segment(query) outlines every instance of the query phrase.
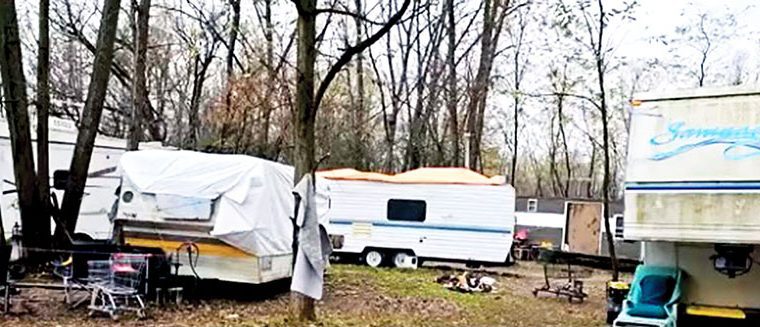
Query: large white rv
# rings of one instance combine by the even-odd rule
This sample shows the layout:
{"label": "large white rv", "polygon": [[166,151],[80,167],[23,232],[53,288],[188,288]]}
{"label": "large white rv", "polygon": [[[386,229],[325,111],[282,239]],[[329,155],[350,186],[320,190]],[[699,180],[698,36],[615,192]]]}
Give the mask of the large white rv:
{"label": "large white rv", "polygon": [[693,325],[686,320],[710,316],[730,322],[751,318],[753,310],[760,309],[760,268],[752,265],[760,257],[756,247],[760,242],[760,91],[734,88],[700,89],[662,94],[642,94],[633,103],[628,152],[625,192],[624,238],[645,241],[643,257],[644,264],[679,268],[684,274],[680,304],[679,325]]}
{"label": "large white rv", "polygon": [[326,214],[329,220],[328,231],[334,239],[342,239],[342,244],[334,244],[334,253],[360,255],[362,260],[370,266],[378,266],[384,263],[400,266],[405,264],[405,258],[415,256],[421,260],[432,259],[487,263],[503,263],[509,261],[515,222],[515,191],[513,187],[499,180],[491,179],[466,169],[456,168],[423,168],[391,176],[345,169],[322,172],[318,175],[323,186],[317,189],[329,193],[329,208]]}
{"label": "large white rv", "polygon": [[130,245],[161,248],[181,264],[178,271],[179,275],[241,283],[259,284],[290,277],[292,273],[292,227],[290,218],[293,214],[294,200],[292,193],[294,172],[292,167],[266,160],[244,155],[211,154],[187,151],[147,150],[128,152],[122,155],[118,169],[122,177],[118,208],[115,222],[116,238]]}
{"label": "large white rv", "polygon": [[[126,140],[98,135],[96,139],[89,170],[90,175],[87,182],[76,229],[76,233],[85,234],[91,238],[102,239],[110,238],[112,230],[109,215],[116,198],[115,192],[119,184],[119,176],[116,170],[120,157],[125,152]],[[9,236],[15,223],[20,223],[18,203],[13,166],[12,153],[7,123],[4,119],[0,119],[0,177],[2,181],[3,196],[0,200],[0,204],[5,237]],[[49,162],[51,181],[55,171],[65,171],[69,170],[78,131],[73,121],[56,118],[49,118]],[[60,202],[64,191],[54,190]],[[36,139],[33,138],[33,151],[36,158]]]}

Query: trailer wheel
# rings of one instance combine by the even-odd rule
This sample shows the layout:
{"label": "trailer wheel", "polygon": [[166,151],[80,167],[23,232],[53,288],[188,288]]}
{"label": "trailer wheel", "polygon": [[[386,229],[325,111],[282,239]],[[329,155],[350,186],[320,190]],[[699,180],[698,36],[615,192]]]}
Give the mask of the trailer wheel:
{"label": "trailer wheel", "polygon": [[410,255],[404,252],[399,252],[394,254],[393,259],[393,263],[394,267],[399,268],[401,268],[404,264],[404,260]]}
{"label": "trailer wheel", "polygon": [[382,264],[383,260],[383,256],[384,257],[382,253],[376,250],[370,250],[366,252],[365,251],[364,260],[365,262],[368,266],[373,267],[378,267]]}

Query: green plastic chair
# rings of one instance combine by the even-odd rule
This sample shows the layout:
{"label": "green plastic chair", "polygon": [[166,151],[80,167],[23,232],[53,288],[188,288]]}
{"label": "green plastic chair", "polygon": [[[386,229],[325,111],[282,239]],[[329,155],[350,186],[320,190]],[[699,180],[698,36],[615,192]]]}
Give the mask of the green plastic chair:
{"label": "green plastic chair", "polygon": [[613,323],[614,327],[633,326],[675,327],[677,319],[677,305],[681,297],[682,271],[674,267],[639,265],[636,270],[629,294],[623,305],[621,313]]}

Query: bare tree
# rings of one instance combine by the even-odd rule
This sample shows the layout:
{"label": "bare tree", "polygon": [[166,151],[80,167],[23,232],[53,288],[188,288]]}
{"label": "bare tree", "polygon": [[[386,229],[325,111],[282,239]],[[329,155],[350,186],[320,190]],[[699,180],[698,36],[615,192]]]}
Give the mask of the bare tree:
{"label": "bare tree", "polygon": [[[231,99],[232,85],[234,74],[234,65],[235,51],[240,23],[240,0],[230,0],[229,2],[232,9],[232,14],[233,16],[230,28],[226,59],[225,61],[226,65],[226,79],[225,106],[225,110],[229,111],[232,105]],[[225,148],[225,140],[229,123],[228,125],[226,121],[222,123],[222,128],[220,138],[221,147]]]}
{"label": "bare tree", "polygon": [[484,0],[483,25],[480,37],[480,56],[476,75],[468,91],[469,99],[466,120],[466,131],[468,135],[468,160],[470,167],[476,170],[482,170],[480,163],[481,142],[483,131],[484,117],[491,80],[491,72],[500,36],[507,16],[515,10],[524,5],[512,6],[510,0]]}
{"label": "bare tree", "polygon": [[591,24],[587,22],[589,33],[590,44],[596,47],[593,52],[594,56],[599,88],[599,109],[601,114],[603,137],[604,173],[602,186],[603,190],[604,213],[603,218],[608,247],[611,260],[613,273],[612,280],[617,282],[618,278],[618,265],[612,233],[609,222],[610,212],[610,158],[608,110],[606,99],[606,87],[605,83],[606,65],[606,50],[604,46],[604,33],[607,22],[606,13],[603,6],[602,0],[598,0],[598,18],[597,33],[596,40],[593,34],[593,29]]}
{"label": "bare tree", "polygon": [[132,4],[133,9],[136,13],[136,19],[133,14],[132,19],[136,20],[134,35],[134,45],[133,49],[134,67],[132,91],[132,104],[131,117],[128,142],[127,146],[128,150],[137,150],[140,142],[143,136],[143,119],[148,111],[148,91],[146,85],[146,65],[148,41],[148,34],[151,0],[141,0],[139,4]]}
{"label": "bare tree", "polygon": [[[386,68],[388,76],[384,78],[377,65],[377,58],[373,54],[372,48],[369,52],[369,57],[377,80],[380,96],[383,120],[385,151],[383,171],[393,172],[395,167],[395,150],[397,129],[399,121],[399,114],[404,105],[408,103],[408,99],[403,96],[408,93],[409,85],[408,71],[409,63],[412,53],[411,45],[413,36],[412,24],[409,20],[396,26],[395,37],[390,33],[386,34],[385,50]],[[388,9],[389,15],[393,15],[393,1]],[[384,85],[387,85],[388,94],[385,93]],[[389,96],[390,108],[385,98]],[[383,83],[383,79],[387,80],[387,83]],[[394,37],[397,43],[393,43]]]}
{"label": "bare tree", "polygon": [[682,70],[693,78],[699,88],[706,84],[713,83],[720,79],[728,67],[719,63],[715,62],[716,52],[725,43],[722,43],[737,34],[736,25],[736,20],[733,14],[713,12],[699,12],[695,14],[682,13],[683,16],[690,16],[689,23],[676,27],[674,35],[657,37],[657,41],[669,48],[675,62],[669,63],[669,67],[674,70]]}
{"label": "bare tree", "polygon": [[564,197],[569,197],[570,193],[570,184],[573,178],[569,147],[568,142],[568,137],[566,131],[567,125],[566,123],[567,117],[565,105],[568,97],[567,94],[572,92],[572,88],[576,82],[569,80],[567,69],[569,64],[567,57],[566,60],[561,62],[562,67],[556,67],[552,66],[550,70],[549,76],[553,92],[556,95],[555,100],[558,129],[562,151],[564,155],[564,163],[565,177],[561,191]]}
{"label": "bare tree", "polygon": [[[612,265],[612,280],[617,281],[619,277],[618,265],[613,238],[609,224],[610,210],[609,205],[611,200],[610,189],[611,178],[610,139],[610,133],[609,110],[607,100],[607,86],[605,81],[608,71],[610,47],[606,42],[605,33],[608,27],[609,17],[609,11],[605,10],[602,0],[598,0],[596,6],[598,11],[594,13],[589,12],[590,7],[580,3],[578,7],[580,11],[580,19],[581,25],[587,33],[585,42],[590,52],[597,79],[596,99],[589,97],[582,97],[582,99],[587,100],[597,108],[601,116],[602,134],[603,172],[602,190],[604,207],[603,216],[606,238]],[[633,3],[625,3],[623,9],[614,11],[625,18],[637,4]]]}
{"label": "bare tree", "polygon": [[451,166],[459,166],[460,149],[459,140],[460,140],[459,133],[458,113],[457,70],[456,57],[455,53],[457,45],[456,36],[456,25],[454,0],[445,0],[445,9],[447,20],[447,38],[448,42],[446,60],[448,69],[446,95],[446,106],[449,117],[452,157]]}
{"label": "bare tree", "polygon": [[224,41],[222,35],[216,30],[216,26],[224,15],[223,11],[213,11],[208,13],[199,5],[190,2],[193,11],[192,16],[198,25],[201,33],[192,33],[187,29],[192,29],[180,22],[176,22],[175,31],[177,35],[185,44],[192,54],[189,65],[189,72],[192,84],[190,101],[188,107],[188,127],[186,139],[188,143],[180,145],[193,149],[198,149],[201,123],[200,116],[202,97],[210,66],[216,56],[217,51]]}
{"label": "bare tree", "polygon": [[[334,78],[350,61],[354,55],[360,53],[379,40],[396,24],[400,21],[410,4],[412,0],[405,0],[401,8],[377,31],[367,38],[345,50],[327,72],[315,92],[314,66],[316,59],[316,46],[317,42],[316,33],[316,18],[319,13],[316,0],[292,0],[298,12],[297,80],[296,87],[296,113],[294,121],[295,131],[295,176],[294,181],[299,181],[302,177],[316,169],[314,132],[317,114],[321,101]],[[301,317],[311,321],[316,318],[313,299],[305,298],[302,303]]]}
{"label": "bare tree", "polygon": [[61,217],[65,221],[65,226],[57,226],[56,231],[57,239],[64,239],[65,234],[61,227],[65,227],[68,233],[73,234],[74,232],[80,208],[95,140],[103,109],[103,104],[106,94],[109,77],[111,71],[113,58],[120,3],[120,0],[106,0],[103,5],[102,14],[91,77],[80,125],[80,129],[75,146],[70,168],[70,173],[65,194],[62,202]]}
{"label": "bare tree", "polygon": [[[437,93],[436,86],[439,76],[438,74],[431,74],[436,67],[437,50],[442,42],[443,38],[443,20],[439,18],[433,18],[430,10],[426,10],[425,15],[418,13],[419,9],[413,8],[415,29],[416,36],[412,45],[417,58],[416,67],[416,81],[414,85],[415,95],[415,101],[414,110],[409,113],[409,124],[410,128],[406,151],[406,170],[415,169],[423,165],[425,144],[428,130],[428,119],[434,103]],[[427,32],[427,42],[423,42],[423,32]],[[421,22],[421,18],[425,18],[425,22]],[[423,49],[422,43],[426,43]]]}
{"label": "bare tree", "polygon": [[509,32],[511,46],[514,51],[512,59],[513,68],[512,77],[512,85],[513,89],[512,93],[513,101],[513,119],[512,158],[510,172],[510,184],[515,185],[516,180],[518,156],[519,156],[519,142],[520,120],[522,100],[521,86],[525,75],[525,70],[529,63],[529,59],[522,56],[526,41],[525,36],[529,20],[527,12],[518,12],[516,25]]}
{"label": "bare tree", "polygon": [[[96,44],[91,40],[88,32],[90,17],[94,16],[96,12],[86,13],[70,0],[58,0],[53,3],[51,24],[54,28],[68,38],[77,42],[94,57],[97,51]],[[134,65],[134,60],[130,63],[126,60],[133,57],[126,55],[121,55],[111,60],[111,74],[123,89],[126,94],[133,94],[132,86],[133,78],[130,66]],[[150,140],[164,140],[166,136],[165,121],[148,100],[145,104],[148,109],[143,114],[142,121],[146,126]],[[134,50],[133,40],[119,39],[119,47],[114,54]],[[83,67],[78,65],[70,70],[68,78],[81,81],[78,70]],[[125,117],[131,117],[131,110],[125,110],[116,114]],[[77,101],[83,100],[84,92],[77,90]],[[67,116],[74,116],[78,118],[80,114]],[[78,47],[72,46],[72,50]],[[114,109],[105,107],[109,110]]]}
{"label": "bare tree", "polygon": [[44,238],[39,243],[49,245],[50,233],[50,210],[49,195],[50,191],[49,170],[49,154],[48,120],[50,105],[50,87],[49,83],[50,67],[50,48],[49,25],[49,0],[40,0],[39,7],[39,31],[37,73],[37,165],[37,182],[39,201],[42,213],[39,219],[39,228],[41,231],[40,236]]}
{"label": "bare tree", "polygon": [[26,82],[23,71],[21,47],[21,41],[19,35],[19,28],[14,0],[0,1],[0,73],[3,83],[4,106],[9,128],[15,178],[21,214],[21,221],[24,245],[33,248],[45,244],[39,244],[41,231],[36,227],[40,225],[39,219],[37,181],[34,166],[26,89]]}

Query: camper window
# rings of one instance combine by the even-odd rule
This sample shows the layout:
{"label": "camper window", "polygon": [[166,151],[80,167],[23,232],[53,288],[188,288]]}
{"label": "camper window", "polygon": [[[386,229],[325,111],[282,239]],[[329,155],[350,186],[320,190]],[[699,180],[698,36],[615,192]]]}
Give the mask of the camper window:
{"label": "camper window", "polygon": [[623,215],[619,214],[615,214],[617,215],[614,215],[615,223],[615,228],[614,237],[618,239],[623,239],[624,237],[624,224]]}
{"label": "camper window", "polygon": [[529,199],[527,202],[527,212],[537,212],[538,210],[538,199]]}
{"label": "camper window", "polygon": [[404,221],[410,221],[421,222],[425,221],[426,215],[426,201],[415,200],[389,199],[387,206],[387,220]]}

